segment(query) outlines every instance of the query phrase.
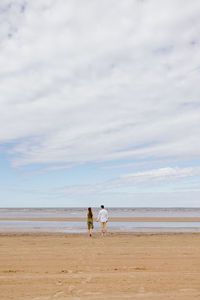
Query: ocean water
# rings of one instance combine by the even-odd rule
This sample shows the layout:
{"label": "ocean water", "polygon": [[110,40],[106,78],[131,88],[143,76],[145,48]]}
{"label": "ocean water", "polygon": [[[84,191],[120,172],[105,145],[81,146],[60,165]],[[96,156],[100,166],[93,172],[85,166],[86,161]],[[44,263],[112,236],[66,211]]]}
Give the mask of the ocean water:
{"label": "ocean water", "polygon": [[[48,221],[32,221],[10,220],[0,220],[0,232],[55,232],[78,233],[82,233],[87,232],[87,226],[86,222]],[[111,232],[200,232],[200,222],[112,222],[108,223],[108,231]],[[87,208],[0,208],[0,218],[24,218],[35,217],[40,218],[51,217],[55,218],[64,217],[76,218],[77,217],[86,217],[87,212]],[[107,208],[110,217],[184,217],[200,217],[200,208]],[[100,228],[99,224],[95,222],[94,232],[100,232]],[[93,208],[93,211],[95,218],[98,214],[99,208]]]}
{"label": "ocean water", "polygon": [[[200,217],[200,208],[126,208],[113,207],[111,208],[107,208],[110,217]],[[84,217],[87,213],[87,208],[0,208],[0,218],[5,217],[63,217]],[[92,208],[95,216],[99,215],[98,214],[99,208]]]}

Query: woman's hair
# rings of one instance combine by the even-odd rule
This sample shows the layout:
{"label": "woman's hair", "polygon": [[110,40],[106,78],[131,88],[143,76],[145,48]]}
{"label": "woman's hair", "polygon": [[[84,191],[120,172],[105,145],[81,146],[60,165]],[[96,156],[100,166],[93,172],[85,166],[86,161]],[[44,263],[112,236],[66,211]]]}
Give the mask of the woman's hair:
{"label": "woman's hair", "polygon": [[88,210],[88,216],[93,217],[93,215],[91,207],[89,207]]}

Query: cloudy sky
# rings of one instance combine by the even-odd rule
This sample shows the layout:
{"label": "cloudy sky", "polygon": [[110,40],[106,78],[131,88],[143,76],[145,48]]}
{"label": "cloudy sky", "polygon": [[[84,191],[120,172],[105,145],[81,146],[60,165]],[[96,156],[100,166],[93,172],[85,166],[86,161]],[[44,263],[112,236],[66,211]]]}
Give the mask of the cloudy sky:
{"label": "cloudy sky", "polygon": [[102,202],[107,206],[200,206],[200,0],[123,0],[5,0],[1,0],[0,5],[0,201],[0,207],[61,206],[99,206]]}

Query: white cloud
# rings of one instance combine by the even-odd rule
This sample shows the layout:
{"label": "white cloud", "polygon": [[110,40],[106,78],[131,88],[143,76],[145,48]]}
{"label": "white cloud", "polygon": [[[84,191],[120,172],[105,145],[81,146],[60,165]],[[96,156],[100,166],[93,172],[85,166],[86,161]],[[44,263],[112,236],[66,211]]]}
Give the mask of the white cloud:
{"label": "white cloud", "polygon": [[200,159],[200,117],[199,84],[200,58],[199,54],[200,48],[200,5],[199,1],[172,1],[77,1],[52,0],[44,1],[38,0],[9,2],[4,0],[0,6],[1,15],[0,44],[0,107],[0,142],[6,145],[6,150],[12,157],[12,166],[21,166],[29,164],[81,164],[89,162],[101,162],[134,158],[139,159],[153,158],[172,159]]}
{"label": "white cloud", "polygon": [[113,181],[114,184],[117,184],[117,182],[122,185],[130,185],[140,183],[146,183],[150,184],[155,182],[159,183],[160,182],[168,182],[185,178],[188,178],[196,176],[200,176],[200,167],[191,168],[193,167],[182,168],[176,167],[174,168],[170,167],[166,167],[164,168],[156,169],[145,171],[126,174],[120,176],[120,177]]}
{"label": "white cloud", "polygon": [[[63,197],[70,198],[83,197],[97,199],[103,197],[109,198],[109,195],[120,195],[124,195],[125,199],[127,195],[139,194],[160,193],[172,193],[188,191],[194,192],[196,191],[200,191],[199,179],[200,175],[200,167],[190,167],[182,168],[176,167],[172,168],[167,166],[166,168],[162,168],[139,172],[130,173],[121,175],[118,177],[102,182],[90,184],[83,184],[69,185],[57,188],[51,188],[47,190],[37,190],[36,193],[59,199]],[[126,190],[125,194],[122,189],[127,187],[132,189]],[[195,179],[195,181],[191,183],[190,179]]]}

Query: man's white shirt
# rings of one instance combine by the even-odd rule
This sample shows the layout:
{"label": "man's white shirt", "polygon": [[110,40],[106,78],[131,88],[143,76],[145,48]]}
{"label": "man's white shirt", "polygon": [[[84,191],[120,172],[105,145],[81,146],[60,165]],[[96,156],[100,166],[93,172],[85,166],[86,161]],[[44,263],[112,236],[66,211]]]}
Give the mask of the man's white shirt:
{"label": "man's white shirt", "polygon": [[101,222],[107,222],[108,220],[108,213],[106,209],[101,209],[98,215],[98,216],[97,220]]}

